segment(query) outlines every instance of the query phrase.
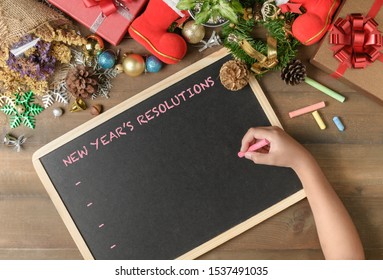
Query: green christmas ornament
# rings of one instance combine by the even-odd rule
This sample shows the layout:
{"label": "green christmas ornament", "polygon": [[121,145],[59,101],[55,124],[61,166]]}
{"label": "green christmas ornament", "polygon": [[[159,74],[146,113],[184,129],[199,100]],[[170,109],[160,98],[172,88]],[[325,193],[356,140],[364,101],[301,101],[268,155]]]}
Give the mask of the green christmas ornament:
{"label": "green christmas ornament", "polygon": [[15,98],[10,99],[0,110],[4,112],[5,114],[10,116],[10,127],[15,128],[22,124],[30,128],[35,129],[35,120],[34,116],[35,116],[42,112],[45,109],[38,104],[33,103],[34,99],[34,95],[32,91],[28,91],[22,95],[18,94],[15,95]]}

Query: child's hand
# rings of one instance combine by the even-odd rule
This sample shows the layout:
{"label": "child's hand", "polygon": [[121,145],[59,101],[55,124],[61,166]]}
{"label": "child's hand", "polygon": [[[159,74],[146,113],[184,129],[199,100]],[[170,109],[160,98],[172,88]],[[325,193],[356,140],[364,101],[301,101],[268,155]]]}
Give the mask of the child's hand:
{"label": "child's hand", "polygon": [[[262,164],[289,167],[296,169],[300,166],[305,164],[307,158],[310,158],[310,155],[305,148],[280,128],[275,126],[271,127],[264,127],[250,128],[244,136],[242,140],[241,152],[245,152],[245,157],[253,161],[258,164]],[[256,142],[257,139],[267,139],[270,143],[270,144],[254,152],[246,152],[249,147]]]}

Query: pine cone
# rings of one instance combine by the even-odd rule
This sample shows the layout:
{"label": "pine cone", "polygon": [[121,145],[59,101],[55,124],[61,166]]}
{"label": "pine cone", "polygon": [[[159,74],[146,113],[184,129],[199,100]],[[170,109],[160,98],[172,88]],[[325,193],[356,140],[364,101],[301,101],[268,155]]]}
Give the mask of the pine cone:
{"label": "pine cone", "polygon": [[228,89],[234,91],[240,90],[248,84],[249,76],[249,71],[246,64],[243,62],[236,60],[230,60],[223,64],[220,70],[220,79],[223,86]]}
{"label": "pine cone", "polygon": [[97,92],[98,88],[98,81],[96,77],[92,76],[93,72],[91,68],[82,65],[78,65],[70,70],[67,75],[66,82],[68,90],[74,97],[86,98],[90,98],[93,94]]}
{"label": "pine cone", "polygon": [[281,73],[281,77],[283,81],[284,80],[286,84],[292,85],[296,85],[300,83],[305,80],[306,74],[306,69],[305,65],[299,60],[295,59],[291,61],[282,69]]}

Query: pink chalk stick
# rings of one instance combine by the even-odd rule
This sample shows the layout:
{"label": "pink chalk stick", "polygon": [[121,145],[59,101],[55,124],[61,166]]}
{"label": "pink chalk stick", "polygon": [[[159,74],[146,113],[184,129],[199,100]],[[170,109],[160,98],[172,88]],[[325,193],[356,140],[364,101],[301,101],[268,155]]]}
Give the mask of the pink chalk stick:
{"label": "pink chalk stick", "polygon": [[300,109],[290,112],[289,113],[290,118],[296,117],[304,114],[312,112],[325,107],[326,105],[324,101],[317,103]]}
{"label": "pink chalk stick", "polygon": [[[259,141],[252,145],[248,148],[247,152],[252,152],[257,150],[269,144],[270,143],[267,139],[263,139]],[[245,152],[240,152],[239,151],[238,156],[241,158],[245,156]]]}

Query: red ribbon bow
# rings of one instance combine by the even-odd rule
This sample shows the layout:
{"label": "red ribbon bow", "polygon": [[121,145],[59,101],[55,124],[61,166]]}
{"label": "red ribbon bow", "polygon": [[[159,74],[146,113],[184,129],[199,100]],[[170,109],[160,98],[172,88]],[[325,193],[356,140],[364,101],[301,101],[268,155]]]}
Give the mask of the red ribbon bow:
{"label": "red ribbon bow", "polygon": [[377,28],[378,24],[372,17],[365,17],[360,14],[351,14],[346,17],[346,19],[338,18],[334,24],[333,28],[330,34],[330,43],[335,45],[332,49],[334,52],[334,57],[339,60],[341,64],[336,72],[334,76],[338,77],[343,75],[347,68],[351,67],[356,68],[365,68],[368,64],[372,63],[382,55],[381,51],[383,47],[382,43],[383,39],[382,35]]}
{"label": "red ribbon bow", "polygon": [[117,11],[117,7],[114,2],[113,0],[83,0],[84,3],[87,8],[88,8],[96,6],[100,6],[101,9],[103,14],[106,16],[108,16],[113,13]]}

